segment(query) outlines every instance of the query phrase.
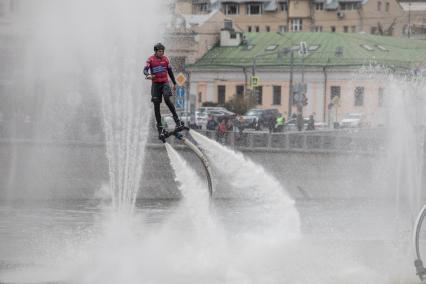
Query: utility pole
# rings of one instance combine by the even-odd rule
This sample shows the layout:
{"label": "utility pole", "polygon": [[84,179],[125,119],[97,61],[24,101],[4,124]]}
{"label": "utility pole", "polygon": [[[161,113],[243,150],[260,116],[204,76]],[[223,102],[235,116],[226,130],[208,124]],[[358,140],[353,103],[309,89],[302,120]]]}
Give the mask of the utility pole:
{"label": "utility pole", "polygon": [[306,43],[304,42],[300,42],[299,53],[299,54],[302,58],[302,73],[301,84],[298,84],[298,94],[299,98],[297,100],[297,126],[299,131],[303,130],[304,124],[303,111],[303,107],[306,102],[306,89],[304,81],[304,60],[308,53],[308,48]]}
{"label": "utility pole", "polygon": [[411,0],[409,2],[409,6],[408,21],[408,37],[410,40],[411,34]]}
{"label": "utility pole", "polygon": [[288,118],[290,118],[292,113],[293,97],[293,70],[294,54],[293,50],[291,50],[290,65],[290,71],[289,90],[289,94],[288,113]]}
{"label": "utility pole", "polygon": [[256,64],[257,56],[259,55],[255,55],[253,59],[252,66],[252,78],[250,79],[251,91],[252,97],[251,99],[255,100],[256,104],[257,104],[258,99],[257,97],[256,88],[257,87],[253,86],[253,81],[251,80],[254,80],[256,73]]}

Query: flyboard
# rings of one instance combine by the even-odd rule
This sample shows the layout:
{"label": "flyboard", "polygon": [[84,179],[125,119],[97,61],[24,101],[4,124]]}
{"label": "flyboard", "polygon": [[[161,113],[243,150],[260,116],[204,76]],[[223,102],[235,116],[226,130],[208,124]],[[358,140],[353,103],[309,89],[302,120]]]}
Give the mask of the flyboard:
{"label": "flyboard", "polygon": [[211,176],[210,168],[209,163],[206,157],[202,151],[195,145],[180,133],[180,132],[184,130],[189,131],[191,130],[187,127],[185,127],[182,129],[174,130],[170,132],[168,132],[163,141],[163,143],[165,143],[167,138],[171,136],[174,136],[185,144],[199,159],[202,163],[204,167],[206,175],[209,193],[209,197],[212,198],[213,192]]}

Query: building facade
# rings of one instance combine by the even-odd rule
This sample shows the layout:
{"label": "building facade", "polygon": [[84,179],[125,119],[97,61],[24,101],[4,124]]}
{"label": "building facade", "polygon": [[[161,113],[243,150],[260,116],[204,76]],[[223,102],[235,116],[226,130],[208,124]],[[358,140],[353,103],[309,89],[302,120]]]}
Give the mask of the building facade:
{"label": "building facade", "polygon": [[[362,34],[328,33],[290,33],[284,36],[271,33],[247,33],[246,41],[235,47],[217,47],[208,52],[203,58],[189,67],[191,79],[191,93],[196,99],[195,103],[197,107],[206,102],[213,102],[222,105],[235,96],[254,96],[258,108],[276,108],[286,116],[296,112],[297,95],[304,95],[307,100],[303,108],[303,115],[308,116],[313,114],[317,121],[328,123],[340,121],[346,113],[362,113],[371,125],[379,125],[383,123],[380,115],[384,97],[387,91],[386,86],[367,75],[357,74],[361,66],[382,65],[391,68],[396,72],[408,72],[418,65],[426,63],[426,41],[412,41],[408,43],[402,39]],[[259,78],[259,86],[250,89],[250,78],[253,74]],[[307,46],[307,52],[304,56],[300,51],[301,41]]]}
{"label": "building facade", "polygon": [[[363,32],[381,35],[406,36],[410,13],[396,0],[334,0],[330,1],[320,0],[259,0],[255,1],[249,0],[193,0],[191,6],[188,0],[179,2],[186,2],[185,11],[195,14],[205,14],[217,9],[221,11],[235,23],[236,28],[248,32],[296,32],[300,31],[307,32],[342,32],[346,33]],[[417,11],[418,14],[426,15],[425,11]]]}

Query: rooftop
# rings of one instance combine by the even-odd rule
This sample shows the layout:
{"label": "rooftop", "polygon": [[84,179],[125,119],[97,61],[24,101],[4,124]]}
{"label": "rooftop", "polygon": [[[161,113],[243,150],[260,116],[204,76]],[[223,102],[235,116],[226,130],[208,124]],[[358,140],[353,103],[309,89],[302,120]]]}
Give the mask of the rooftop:
{"label": "rooftop", "polygon": [[[359,66],[373,63],[400,68],[409,68],[419,63],[426,63],[426,41],[413,40],[384,36],[378,36],[362,33],[305,33],[301,32],[280,34],[263,32],[264,33],[246,33],[245,43],[235,47],[224,47],[216,46],[190,67],[206,68],[219,67],[251,67],[256,56],[256,66],[275,67],[291,65],[291,49],[294,53],[293,65],[318,66]],[[300,42],[305,42],[308,52],[304,59],[299,53]]]}

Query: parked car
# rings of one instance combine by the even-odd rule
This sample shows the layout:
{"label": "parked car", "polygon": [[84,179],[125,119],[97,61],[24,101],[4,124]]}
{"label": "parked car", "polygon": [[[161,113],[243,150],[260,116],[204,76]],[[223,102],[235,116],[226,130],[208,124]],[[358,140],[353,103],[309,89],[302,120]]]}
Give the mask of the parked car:
{"label": "parked car", "polygon": [[268,121],[272,120],[275,121],[279,114],[279,111],[276,109],[251,109],[245,113],[243,116],[244,122],[244,127],[251,128],[253,128],[257,130],[261,130],[266,127],[267,127]]}
{"label": "parked car", "polygon": [[207,113],[203,113],[197,110],[195,113],[195,122],[198,128],[202,128],[205,129],[207,123],[207,119],[208,119]]}
{"label": "parked car", "polygon": [[207,123],[208,117],[210,115],[214,116],[215,118],[219,120],[223,118],[230,119],[228,118],[233,118],[237,115],[223,107],[200,107],[195,113],[195,119],[197,126],[204,129],[205,128]]}
{"label": "parked car", "polygon": [[180,118],[185,124],[186,125],[190,128],[194,129],[198,128],[197,124],[196,123],[195,113],[192,113],[182,112],[178,114]]}
{"label": "parked car", "polygon": [[[291,118],[286,122],[284,124],[284,131],[296,131],[298,130],[297,125],[297,119],[295,118]],[[304,118],[304,125],[303,130],[305,130],[308,124],[309,120],[309,118]]]}
{"label": "parked car", "polygon": [[[295,118],[291,118],[291,119],[284,123],[284,130],[287,131],[297,131],[297,119]],[[323,130],[327,128],[327,124],[323,122],[316,122],[315,120],[314,127],[315,125],[315,130]],[[306,117],[304,119],[304,125],[303,130],[306,130],[308,125],[309,119],[310,118]]]}
{"label": "parked car", "polygon": [[[190,113],[183,112],[179,112],[178,115],[181,121],[182,120],[185,124],[185,125],[191,128],[197,128],[196,125],[195,115]],[[166,128],[170,129],[174,129],[175,127],[175,123],[173,118],[171,114],[166,114],[162,116],[163,121],[166,125]]]}
{"label": "parked car", "polygon": [[339,127],[342,128],[357,128],[365,126],[366,122],[365,121],[365,116],[361,113],[347,113],[341,121],[340,120]]}
{"label": "parked car", "polygon": [[231,119],[235,117],[236,115],[235,113],[225,110],[226,111],[220,110],[209,110],[205,113],[207,113],[207,116],[211,115],[217,119],[219,120],[224,118],[227,119]]}
{"label": "parked car", "polygon": [[201,115],[202,114],[208,111],[213,110],[221,111],[230,113],[234,113],[232,112],[231,112],[225,108],[223,107],[201,107],[197,109],[197,113],[198,111]]}

